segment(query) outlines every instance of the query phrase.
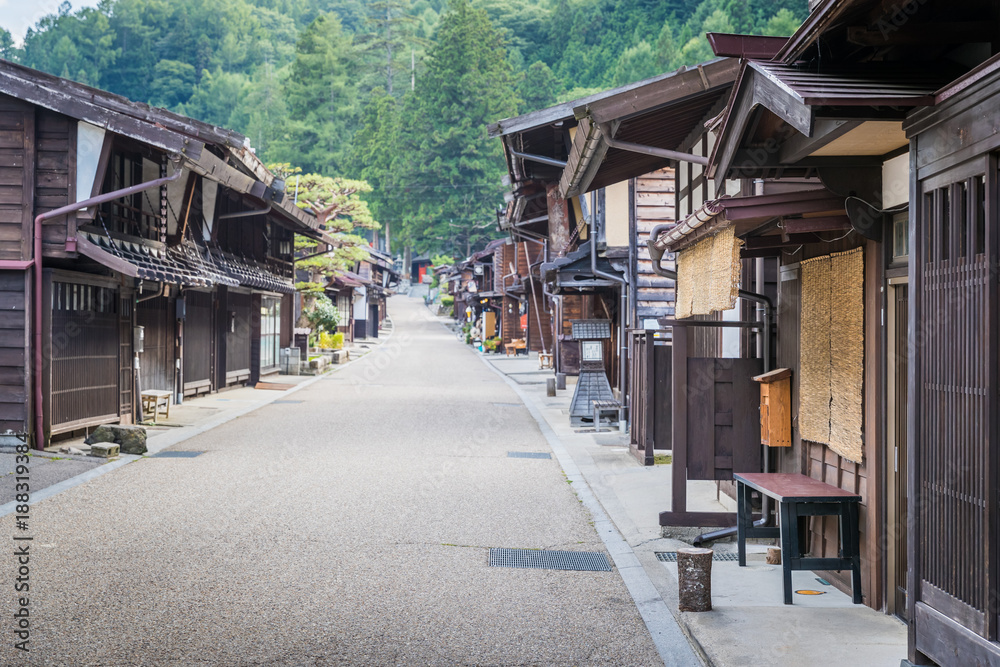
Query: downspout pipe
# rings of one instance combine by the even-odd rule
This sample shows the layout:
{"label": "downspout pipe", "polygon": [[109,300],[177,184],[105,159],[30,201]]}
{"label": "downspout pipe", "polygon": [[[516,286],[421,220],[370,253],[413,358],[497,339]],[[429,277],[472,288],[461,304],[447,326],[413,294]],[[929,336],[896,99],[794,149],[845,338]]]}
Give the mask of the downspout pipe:
{"label": "downspout pipe", "polygon": [[[593,275],[613,281],[620,285],[621,299],[619,310],[619,392],[623,409],[625,404],[626,392],[626,363],[628,355],[627,344],[625,338],[627,327],[627,305],[628,297],[627,280],[622,276],[601,271],[597,267],[596,232],[596,206],[592,204],[590,215],[590,232],[591,268]],[[619,422],[622,421],[622,410],[619,410]],[[596,195],[596,191],[592,194]]]}
{"label": "downspout pipe", "polygon": [[[770,353],[771,323],[773,316],[774,308],[772,300],[765,295],[743,290],[739,290],[738,294],[739,298],[763,305],[763,368],[765,373],[770,370]],[[676,281],[677,277],[676,271],[663,268],[661,262],[663,252],[653,246],[653,242],[660,234],[673,226],[672,224],[661,224],[653,227],[649,235],[647,243],[652,261],[652,268],[657,275]],[[726,528],[697,536],[692,543],[696,545],[735,534],[736,528]],[[762,518],[754,523],[755,526],[764,526],[769,522],[770,508],[770,498],[763,494],[762,503]],[[764,472],[770,472],[770,462],[769,453],[766,446],[763,453]]]}
{"label": "downspout pipe", "polygon": [[161,283],[159,289],[153,294],[137,298],[135,302],[140,303],[161,297],[166,295],[167,291],[167,283]]}
{"label": "downspout pipe", "polygon": [[553,351],[556,362],[554,366],[558,365],[560,350],[560,343],[559,338],[561,334],[562,324],[562,295],[557,295],[552,293],[547,290],[547,284],[544,280],[541,282],[543,294],[551,299],[556,305],[556,314],[555,318],[556,324],[555,333],[553,343],[554,348]]}
{"label": "downspout pipe", "polygon": [[[179,178],[183,172],[179,168],[172,176],[164,177],[108,193],[103,194],[49,211],[36,216],[33,229],[34,252],[30,265],[33,269],[33,284],[34,356],[33,371],[35,414],[35,445],[38,450],[44,449],[44,436],[42,370],[44,361],[42,343],[42,286],[43,282],[42,263],[43,241],[43,221],[69,214],[73,212],[125,197],[155,187],[161,186]],[[0,269],[11,268],[0,262]]]}

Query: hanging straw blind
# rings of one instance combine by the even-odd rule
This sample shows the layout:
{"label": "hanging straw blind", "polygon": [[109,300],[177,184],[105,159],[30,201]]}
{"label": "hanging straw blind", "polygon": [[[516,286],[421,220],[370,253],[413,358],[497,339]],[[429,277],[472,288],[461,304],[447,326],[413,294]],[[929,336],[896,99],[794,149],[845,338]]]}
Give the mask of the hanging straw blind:
{"label": "hanging straw blind", "polygon": [[802,298],[800,356],[800,404],[799,425],[801,438],[828,445],[836,454],[855,462],[862,462],[864,330],[863,269],[863,250],[859,249],[806,260],[801,263],[801,282]]}
{"label": "hanging straw blind", "polygon": [[677,256],[677,272],[676,317],[680,319],[696,315],[705,315],[734,308],[738,294],[740,275],[740,249],[742,241],[735,238],[733,226],[727,226],[717,234],[679,252]]}

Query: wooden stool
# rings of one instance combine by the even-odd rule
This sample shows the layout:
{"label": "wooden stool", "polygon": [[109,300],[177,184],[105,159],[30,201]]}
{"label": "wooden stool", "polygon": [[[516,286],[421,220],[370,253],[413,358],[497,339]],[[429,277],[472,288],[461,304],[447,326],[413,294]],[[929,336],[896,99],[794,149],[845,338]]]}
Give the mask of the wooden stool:
{"label": "wooden stool", "polygon": [[553,369],[553,354],[551,353],[539,352],[539,369]]}
{"label": "wooden stool", "polygon": [[155,424],[156,419],[162,405],[165,410],[165,415],[169,420],[169,413],[172,400],[173,392],[164,390],[146,390],[141,392],[143,419],[145,419],[147,412],[152,412],[152,419]]}

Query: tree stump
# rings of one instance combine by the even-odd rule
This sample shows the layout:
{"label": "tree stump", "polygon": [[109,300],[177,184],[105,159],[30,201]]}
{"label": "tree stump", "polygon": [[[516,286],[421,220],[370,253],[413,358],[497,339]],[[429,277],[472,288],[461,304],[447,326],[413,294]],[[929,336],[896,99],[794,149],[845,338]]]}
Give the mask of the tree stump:
{"label": "tree stump", "polygon": [[712,610],[711,593],[711,574],[713,554],[713,550],[701,548],[683,548],[677,550],[677,559],[679,586],[679,611],[700,612]]}

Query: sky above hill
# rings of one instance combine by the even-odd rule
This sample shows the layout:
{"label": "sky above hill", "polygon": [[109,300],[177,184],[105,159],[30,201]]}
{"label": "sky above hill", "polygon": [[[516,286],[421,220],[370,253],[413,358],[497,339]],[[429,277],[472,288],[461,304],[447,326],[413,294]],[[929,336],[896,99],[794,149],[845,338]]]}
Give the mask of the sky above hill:
{"label": "sky above hill", "polygon": [[[8,30],[20,45],[28,28],[34,26],[43,16],[57,12],[62,0],[35,0],[31,2],[25,2],[25,0],[0,0],[0,26]],[[77,0],[71,3],[74,11],[87,6],[94,6],[98,5],[98,0]]]}

